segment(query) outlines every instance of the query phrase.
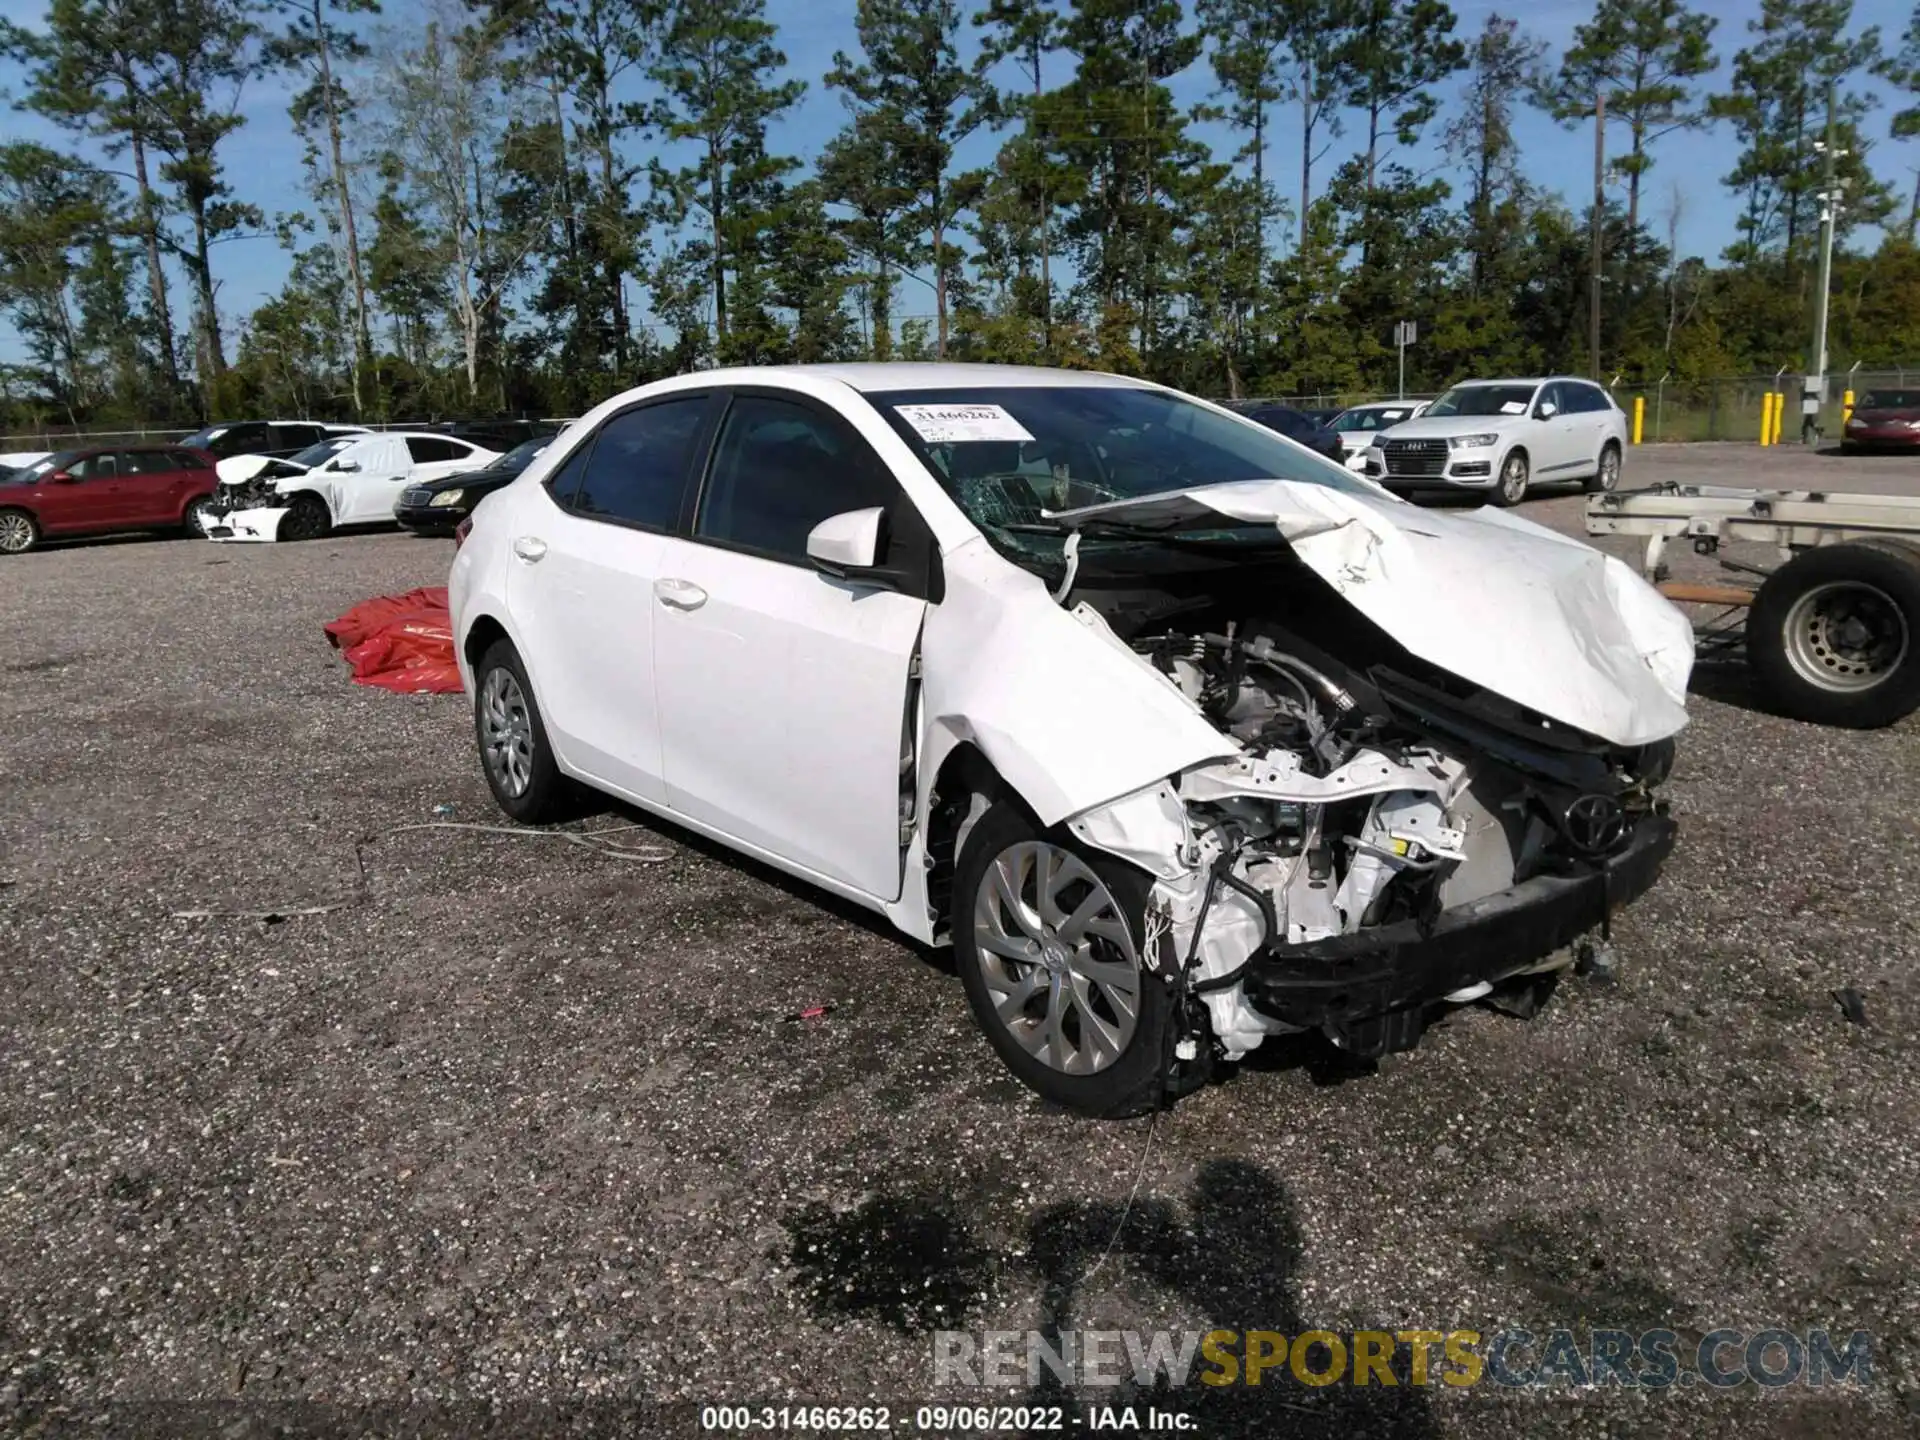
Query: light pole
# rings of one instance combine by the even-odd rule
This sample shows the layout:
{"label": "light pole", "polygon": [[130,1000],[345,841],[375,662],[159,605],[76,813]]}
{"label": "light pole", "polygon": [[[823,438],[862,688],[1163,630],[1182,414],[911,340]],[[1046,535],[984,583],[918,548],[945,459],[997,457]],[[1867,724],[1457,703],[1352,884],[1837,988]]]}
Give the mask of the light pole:
{"label": "light pole", "polygon": [[1849,152],[1836,148],[1835,86],[1830,82],[1828,91],[1825,140],[1815,142],[1815,149],[1823,156],[1823,188],[1819,194],[1821,227],[1820,254],[1810,370],[1803,387],[1802,444],[1814,444],[1818,439],[1820,409],[1825,399],[1829,308],[1833,240],[1843,191],[1835,173],[1838,159]]}
{"label": "light pole", "polygon": [[1605,93],[1603,89],[1595,96],[1595,159],[1589,306],[1590,373],[1596,382],[1601,378],[1601,313],[1603,246],[1605,163]]}

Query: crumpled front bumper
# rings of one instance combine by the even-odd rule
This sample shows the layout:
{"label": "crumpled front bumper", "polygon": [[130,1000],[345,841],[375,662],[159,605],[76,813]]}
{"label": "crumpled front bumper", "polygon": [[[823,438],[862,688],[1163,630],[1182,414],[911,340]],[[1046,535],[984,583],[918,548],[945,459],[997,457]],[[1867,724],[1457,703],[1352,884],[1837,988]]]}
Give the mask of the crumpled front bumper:
{"label": "crumpled front bumper", "polygon": [[1322,1030],[1346,1050],[1369,1057],[1416,1046],[1434,1005],[1460,992],[1540,969],[1542,961],[1583,935],[1604,926],[1608,914],[1648,890],[1674,846],[1678,825],[1662,813],[1639,820],[1626,846],[1584,874],[1536,876],[1509,889],[1442,912],[1429,931],[1409,920],[1300,944],[1264,947],[1250,959],[1243,981],[1246,999],[1261,1015],[1301,1028]]}
{"label": "crumpled front bumper", "polygon": [[289,511],[289,507],[261,507],[234,511],[225,515],[211,518],[205,533],[208,539],[219,541],[252,542],[271,542],[277,540],[280,521]]}

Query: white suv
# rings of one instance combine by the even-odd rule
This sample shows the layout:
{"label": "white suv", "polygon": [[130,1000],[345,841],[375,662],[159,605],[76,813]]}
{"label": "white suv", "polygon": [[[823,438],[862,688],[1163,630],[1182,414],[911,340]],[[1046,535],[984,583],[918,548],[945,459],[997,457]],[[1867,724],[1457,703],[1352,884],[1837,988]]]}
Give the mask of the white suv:
{"label": "white suv", "polygon": [[1394,490],[1477,490],[1502,506],[1519,503],[1533,481],[1581,480],[1589,491],[1613,491],[1618,485],[1628,432],[1625,417],[1602,387],[1577,377],[1471,381],[1450,388],[1419,417],[1377,434],[1367,452],[1363,473]]}

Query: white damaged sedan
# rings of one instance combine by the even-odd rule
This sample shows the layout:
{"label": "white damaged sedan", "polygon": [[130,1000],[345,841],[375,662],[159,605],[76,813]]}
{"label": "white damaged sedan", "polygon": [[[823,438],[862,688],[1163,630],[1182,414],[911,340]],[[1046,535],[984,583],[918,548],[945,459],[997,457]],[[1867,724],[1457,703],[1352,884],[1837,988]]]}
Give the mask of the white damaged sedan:
{"label": "white damaged sedan", "polygon": [[622,394],[573,424],[519,479],[480,504],[451,570],[451,609],[486,779],[507,814],[536,824],[561,814],[580,784],[621,798],[876,911],[917,941],[951,945],[975,1016],[1005,1064],[1043,1096],[1094,1115],[1130,1114],[1189,1088],[1270,1036],[1315,1029],[1362,1056],[1411,1047],[1437,1010],[1497,991],[1530,993],[1657,876],[1676,831],[1655,791],[1669,770],[1694,652],[1688,622],[1624,564],[1510,515],[1423,511],[1232,412],[1144,382],[1088,373],[966,365],[852,365],[701,372]]}

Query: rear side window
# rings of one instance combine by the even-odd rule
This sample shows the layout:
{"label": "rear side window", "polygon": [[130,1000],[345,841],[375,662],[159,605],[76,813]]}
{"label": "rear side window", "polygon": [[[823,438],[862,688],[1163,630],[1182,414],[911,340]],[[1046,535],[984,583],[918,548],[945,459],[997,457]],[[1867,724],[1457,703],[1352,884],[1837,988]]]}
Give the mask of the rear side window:
{"label": "rear side window", "polygon": [[197,470],[203,468],[205,464],[201,457],[188,450],[175,450],[169,452],[173,458],[176,468],[184,470]]}
{"label": "rear side window", "polygon": [[[608,420],[595,435],[570,506],[583,515],[614,520],[652,530],[669,530],[678,518],[690,457],[709,404],[706,396],[664,401],[621,413]],[[554,493],[565,502],[562,477],[555,477]]]}
{"label": "rear side window", "polygon": [[806,563],[806,541],[813,528],[825,518],[850,510],[891,506],[897,490],[893,481],[858,436],[807,406],[771,397],[743,396],[733,402],[722,428],[695,526],[695,535],[781,559]]}
{"label": "rear side window", "polygon": [[125,473],[141,474],[172,473],[176,468],[170,452],[156,450],[126,452],[124,458],[126,462]]}
{"label": "rear side window", "polygon": [[417,463],[432,463],[458,459],[468,453],[466,448],[447,440],[423,437],[407,437],[405,443],[412,460]]}

